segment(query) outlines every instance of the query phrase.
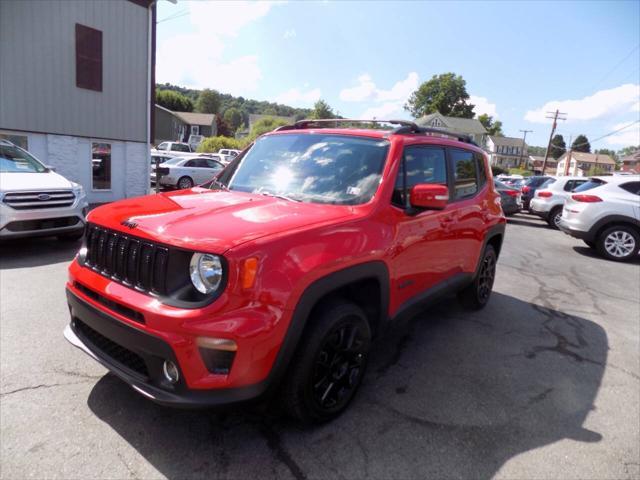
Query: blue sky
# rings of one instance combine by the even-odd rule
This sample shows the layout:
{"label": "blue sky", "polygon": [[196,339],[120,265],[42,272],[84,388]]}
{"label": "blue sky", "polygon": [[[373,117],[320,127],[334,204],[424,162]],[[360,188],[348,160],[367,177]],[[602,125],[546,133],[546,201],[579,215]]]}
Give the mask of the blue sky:
{"label": "blue sky", "polygon": [[[546,145],[551,126],[544,113],[557,107],[568,114],[568,120],[559,124],[558,132],[567,137],[584,132],[592,140],[640,119],[640,1],[571,2],[349,2],[186,2],[178,0],[177,4],[161,1],[158,7],[157,81],[198,88],[213,88],[226,93],[302,107],[310,106],[321,97],[344,117],[410,118],[402,106],[413,89],[433,75],[451,71],[463,76],[478,113],[488,112],[503,122],[505,135],[520,136],[520,129],[534,130],[526,137],[530,145]],[[640,143],[640,122],[593,144],[594,148],[617,148]]]}

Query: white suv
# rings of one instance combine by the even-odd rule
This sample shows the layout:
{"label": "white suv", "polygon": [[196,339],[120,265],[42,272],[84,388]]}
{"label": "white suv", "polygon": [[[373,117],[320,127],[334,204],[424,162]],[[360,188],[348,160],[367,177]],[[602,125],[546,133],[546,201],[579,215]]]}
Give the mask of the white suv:
{"label": "white suv", "polygon": [[26,151],[5,140],[0,140],[0,239],[16,238],[20,237],[56,235],[61,238],[72,240],[80,238],[83,234],[88,203],[82,186],[68,180],[40,162]]}
{"label": "white suv", "polygon": [[604,257],[612,260],[623,261],[634,259],[640,248],[640,176],[612,176],[594,177],[574,191],[566,201],[559,226],[562,231],[574,237],[582,239],[589,247],[596,249]]}
{"label": "white suv", "polygon": [[563,206],[566,199],[574,189],[587,182],[589,178],[583,177],[578,177],[565,176],[550,179],[537,189],[534,197],[530,203],[530,212],[535,214],[546,220],[551,227],[558,228]]}

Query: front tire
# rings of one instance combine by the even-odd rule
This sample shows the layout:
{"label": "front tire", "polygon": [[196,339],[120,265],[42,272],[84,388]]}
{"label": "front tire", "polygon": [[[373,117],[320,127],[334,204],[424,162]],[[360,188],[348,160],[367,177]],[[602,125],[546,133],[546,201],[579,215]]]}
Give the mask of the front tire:
{"label": "front tire", "polygon": [[362,310],[352,303],[342,300],[337,300],[330,303],[310,319],[299,343],[300,347],[294,356],[282,390],[282,400],[287,411],[293,418],[307,424],[324,422],[334,419],[346,409],[359,387],[365,371],[371,342],[371,331],[367,320]]}
{"label": "front tire", "polygon": [[189,177],[187,176],[183,176],[178,180],[177,184],[177,188],[180,189],[187,189],[192,188],[194,184],[193,180]]}
{"label": "front tire", "polygon": [[472,283],[458,293],[458,299],[464,307],[473,310],[478,310],[484,308],[489,301],[495,277],[497,258],[495,250],[492,245],[487,245],[481,259],[481,264],[478,273]]}
{"label": "front tire", "polygon": [[637,231],[630,227],[623,225],[617,225],[606,229],[598,236],[596,245],[599,253],[604,257],[610,260],[617,261],[628,261],[632,259],[637,255],[640,248],[640,236]]}

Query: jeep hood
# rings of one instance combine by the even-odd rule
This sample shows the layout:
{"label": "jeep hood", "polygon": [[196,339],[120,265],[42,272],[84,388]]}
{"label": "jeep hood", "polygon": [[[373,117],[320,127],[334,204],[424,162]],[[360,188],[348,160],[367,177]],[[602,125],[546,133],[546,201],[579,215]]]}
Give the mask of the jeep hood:
{"label": "jeep hood", "polygon": [[72,183],[62,176],[54,172],[44,172],[40,173],[32,172],[2,172],[0,175],[0,191],[4,192],[9,191],[38,190],[72,189]]}
{"label": "jeep hood", "polygon": [[192,189],[124,200],[102,206],[89,213],[88,221],[109,228],[154,241],[188,249],[221,254],[237,245],[269,235],[290,231],[300,227],[335,222],[338,218],[353,216],[353,207],[295,202],[263,195],[231,191],[213,191],[197,187]]}

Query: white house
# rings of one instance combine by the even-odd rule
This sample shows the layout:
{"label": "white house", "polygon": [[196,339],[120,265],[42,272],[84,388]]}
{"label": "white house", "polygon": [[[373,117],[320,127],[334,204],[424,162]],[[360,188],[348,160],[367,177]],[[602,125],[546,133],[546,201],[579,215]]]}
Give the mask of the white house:
{"label": "white house", "polygon": [[470,135],[477,145],[484,146],[487,139],[487,131],[479,120],[475,119],[471,119],[445,116],[439,113],[433,113],[415,120],[418,125],[444,129],[452,132]]}
{"label": "white house", "polygon": [[[615,161],[609,155],[601,154],[596,154],[581,152],[569,151],[561,156],[558,160],[557,172],[556,176],[586,176],[603,173],[612,173],[615,169]],[[569,157],[569,167],[567,170],[567,157]]]}
{"label": "white house", "polygon": [[149,143],[152,138],[155,30],[155,2],[148,0],[84,2],[72,0],[50,0],[45,2],[25,1],[0,1],[0,138],[6,138],[28,150],[44,163],[53,167],[62,175],[84,186],[90,202],[99,203],[148,193]]}
{"label": "white house", "polygon": [[486,149],[489,155],[491,165],[498,166],[505,168],[509,168],[520,167],[521,160],[524,165],[528,162],[527,147],[522,138],[508,137],[488,136],[486,145]]}

